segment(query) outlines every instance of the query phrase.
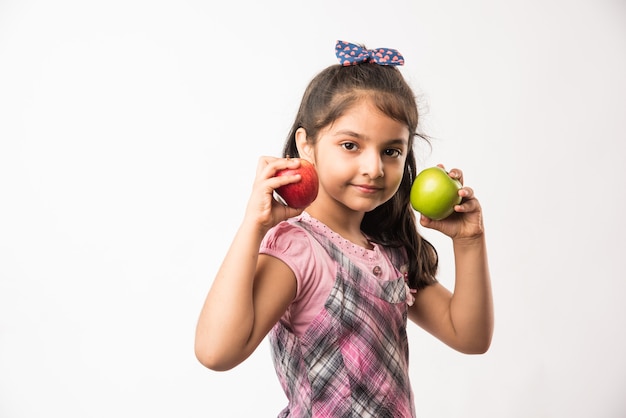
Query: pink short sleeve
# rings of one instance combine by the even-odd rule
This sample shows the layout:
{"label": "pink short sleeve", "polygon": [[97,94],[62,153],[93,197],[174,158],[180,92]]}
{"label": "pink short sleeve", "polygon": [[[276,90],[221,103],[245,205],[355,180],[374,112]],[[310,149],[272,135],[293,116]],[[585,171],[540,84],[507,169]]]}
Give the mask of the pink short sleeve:
{"label": "pink short sleeve", "polygon": [[314,238],[302,228],[288,222],[282,222],[270,230],[263,239],[259,253],[272,256],[284,262],[294,273],[297,284],[297,292],[295,298],[283,319],[287,321],[296,335],[302,335],[310,323],[323,307],[333,285],[336,273],[336,266],[330,257]]}

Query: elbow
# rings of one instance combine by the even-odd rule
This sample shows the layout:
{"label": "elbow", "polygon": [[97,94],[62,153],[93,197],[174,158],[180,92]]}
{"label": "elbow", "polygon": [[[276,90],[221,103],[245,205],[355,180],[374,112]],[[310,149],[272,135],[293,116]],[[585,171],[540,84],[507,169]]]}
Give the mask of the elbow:
{"label": "elbow", "polygon": [[213,371],[221,372],[222,371],[226,371],[232,369],[237,364],[233,364],[218,356],[206,351],[198,351],[196,348],[195,354],[198,361],[205,367]]}
{"label": "elbow", "polygon": [[494,330],[493,320],[491,320],[482,327],[477,330],[465,340],[465,344],[463,344],[463,349],[459,350],[466,354],[481,355],[487,353],[491,346]]}
{"label": "elbow", "polygon": [[240,364],[242,360],[239,360],[237,356],[230,350],[224,350],[210,344],[201,344],[196,341],[195,348],[195,355],[198,361],[205,367],[213,371],[227,371]]}
{"label": "elbow", "polygon": [[195,354],[198,361],[205,367],[211,370],[216,371],[225,371],[230,369],[217,358],[216,357],[204,352],[200,352],[196,350]]}
{"label": "elbow", "polygon": [[465,354],[476,355],[481,355],[487,353],[490,347],[490,342],[480,344],[476,344],[472,346],[467,348],[464,352]]}
{"label": "elbow", "polygon": [[230,361],[222,355],[213,351],[205,349],[201,349],[196,345],[195,351],[195,355],[197,359],[202,365],[210,370],[220,372],[229,370],[235,367],[237,363]]}
{"label": "elbow", "polygon": [[489,335],[482,338],[478,338],[471,341],[461,347],[458,348],[458,350],[465,354],[476,355],[481,355],[487,353],[491,345],[492,337]]}

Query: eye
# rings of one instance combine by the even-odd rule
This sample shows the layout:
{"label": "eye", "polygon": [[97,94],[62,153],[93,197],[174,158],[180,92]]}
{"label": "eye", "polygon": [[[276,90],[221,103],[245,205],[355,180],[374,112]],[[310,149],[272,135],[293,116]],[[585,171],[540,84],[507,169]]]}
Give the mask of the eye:
{"label": "eye", "polygon": [[384,150],[384,155],[387,156],[391,157],[396,158],[400,157],[402,155],[402,151],[398,149],[388,149]]}
{"label": "eye", "polygon": [[357,145],[355,143],[351,142],[344,142],[346,143],[342,143],[341,146],[348,151],[352,151],[357,149]]}

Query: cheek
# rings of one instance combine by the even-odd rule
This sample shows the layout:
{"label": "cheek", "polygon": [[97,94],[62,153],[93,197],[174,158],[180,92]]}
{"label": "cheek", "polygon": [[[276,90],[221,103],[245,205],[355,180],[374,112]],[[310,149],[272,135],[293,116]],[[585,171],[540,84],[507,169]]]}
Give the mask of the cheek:
{"label": "cheek", "polygon": [[385,172],[385,176],[387,179],[387,186],[390,191],[393,191],[392,195],[396,194],[402,183],[404,176],[404,170],[403,168],[399,170],[394,170],[390,172]]}
{"label": "cheek", "polygon": [[318,171],[318,175],[320,183],[320,185],[326,189],[330,187],[331,188],[336,188],[338,184],[342,183],[344,178],[343,167],[337,164],[330,164],[327,162],[320,164],[316,167]]}
{"label": "cheek", "polygon": [[393,190],[393,194],[397,193],[398,190],[401,185],[402,180],[402,176],[398,176],[397,178],[393,180],[391,189]]}
{"label": "cheek", "polygon": [[399,186],[402,181],[404,174],[404,165],[398,165],[398,166],[385,172],[385,176],[388,177],[389,182],[397,187],[399,187]]}

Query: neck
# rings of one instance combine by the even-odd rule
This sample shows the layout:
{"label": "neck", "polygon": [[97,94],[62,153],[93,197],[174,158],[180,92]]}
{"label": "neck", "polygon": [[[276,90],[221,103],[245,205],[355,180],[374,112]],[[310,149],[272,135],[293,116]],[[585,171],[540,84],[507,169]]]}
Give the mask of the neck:
{"label": "neck", "polygon": [[340,235],[344,238],[357,245],[370,249],[373,247],[361,230],[360,225],[364,215],[363,213],[356,212],[352,212],[349,214],[343,213],[340,211],[331,211],[317,210],[314,204],[308,208],[306,210],[309,215],[323,223],[336,233]]}

